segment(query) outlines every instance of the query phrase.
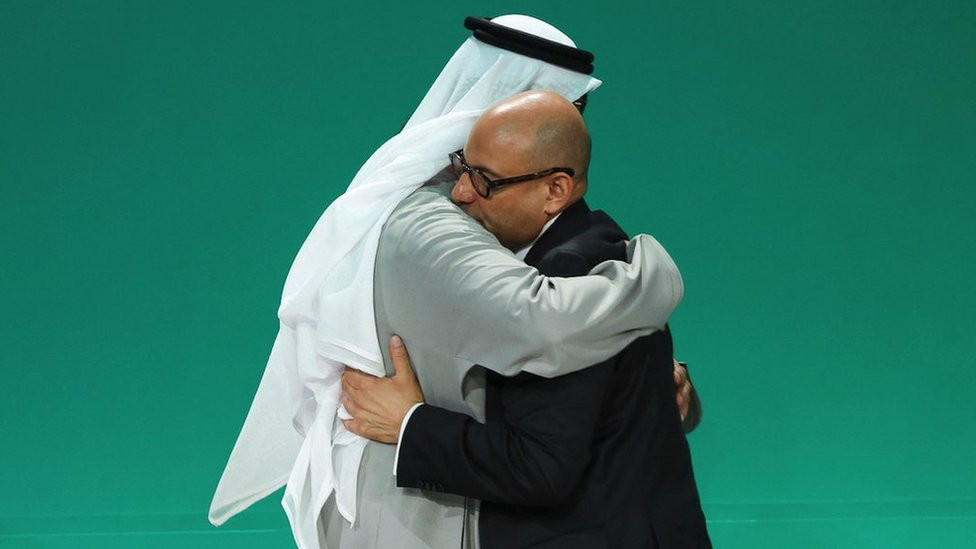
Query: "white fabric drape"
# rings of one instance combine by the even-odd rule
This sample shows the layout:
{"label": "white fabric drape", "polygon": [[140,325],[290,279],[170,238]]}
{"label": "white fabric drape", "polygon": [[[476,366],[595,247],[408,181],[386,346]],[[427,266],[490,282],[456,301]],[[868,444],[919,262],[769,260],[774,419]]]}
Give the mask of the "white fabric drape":
{"label": "white fabric drape", "polygon": [[[280,326],[265,371],[244,424],[219,483],[210,508],[209,520],[217,526],[287,483],[283,503],[299,548],[319,548],[316,528],[321,508],[335,489],[338,509],[347,520],[355,522],[356,477],[365,440],[344,430],[340,421],[336,423],[342,369],[345,364],[379,376],[385,373],[375,327],[373,300],[373,268],[380,230],[395,205],[446,166],[448,153],[463,147],[476,116],[494,102],[528,89],[550,89],[572,101],[600,85],[599,80],[470,39],[460,46],[403,129],[372,154],[353,179],[346,192],[328,207],[305,240],[288,274],[279,311]],[[570,45],[576,45],[554,27],[528,16],[495,17],[495,22]]]}

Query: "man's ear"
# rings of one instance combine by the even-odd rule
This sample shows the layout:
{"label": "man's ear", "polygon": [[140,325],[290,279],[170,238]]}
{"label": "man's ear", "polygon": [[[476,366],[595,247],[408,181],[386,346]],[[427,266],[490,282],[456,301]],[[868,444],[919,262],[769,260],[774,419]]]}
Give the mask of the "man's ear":
{"label": "man's ear", "polygon": [[561,172],[558,172],[552,176],[548,182],[548,194],[546,200],[545,210],[548,215],[552,216],[561,212],[570,205],[574,187],[574,180],[566,174]]}

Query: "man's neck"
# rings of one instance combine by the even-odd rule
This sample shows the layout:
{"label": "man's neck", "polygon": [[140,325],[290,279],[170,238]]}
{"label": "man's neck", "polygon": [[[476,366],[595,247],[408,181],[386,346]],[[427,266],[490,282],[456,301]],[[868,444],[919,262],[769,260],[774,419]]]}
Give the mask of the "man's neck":
{"label": "man's neck", "polygon": [[537,236],[528,244],[514,252],[515,256],[524,262],[526,256],[532,247],[538,240],[552,225],[561,214],[561,212],[547,221]]}

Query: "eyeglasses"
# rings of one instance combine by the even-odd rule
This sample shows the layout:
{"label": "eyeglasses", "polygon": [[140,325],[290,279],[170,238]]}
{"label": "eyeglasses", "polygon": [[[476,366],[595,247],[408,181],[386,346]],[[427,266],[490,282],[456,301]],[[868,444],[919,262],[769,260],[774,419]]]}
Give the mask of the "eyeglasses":
{"label": "eyeglasses", "polygon": [[492,180],[479,169],[470,167],[465,161],[462,149],[449,154],[449,158],[456,177],[460,178],[466,172],[469,176],[474,189],[482,198],[488,198],[493,190],[501,186],[534,180],[559,172],[564,172],[572,177],[576,174],[572,168],[564,167],[556,167],[534,173],[501,179]]}

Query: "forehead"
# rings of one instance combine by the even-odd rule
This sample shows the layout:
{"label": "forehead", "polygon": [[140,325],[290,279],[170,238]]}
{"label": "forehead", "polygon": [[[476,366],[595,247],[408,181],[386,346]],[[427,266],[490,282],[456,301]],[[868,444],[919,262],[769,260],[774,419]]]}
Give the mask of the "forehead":
{"label": "forehead", "polygon": [[531,146],[531,141],[522,133],[511,127],[493,125],[488,127],[483,126],[474,128],[463,150],[464,158],[471,167],[480,169],[491,175],[509,175],[523,168],[525,155]]}

